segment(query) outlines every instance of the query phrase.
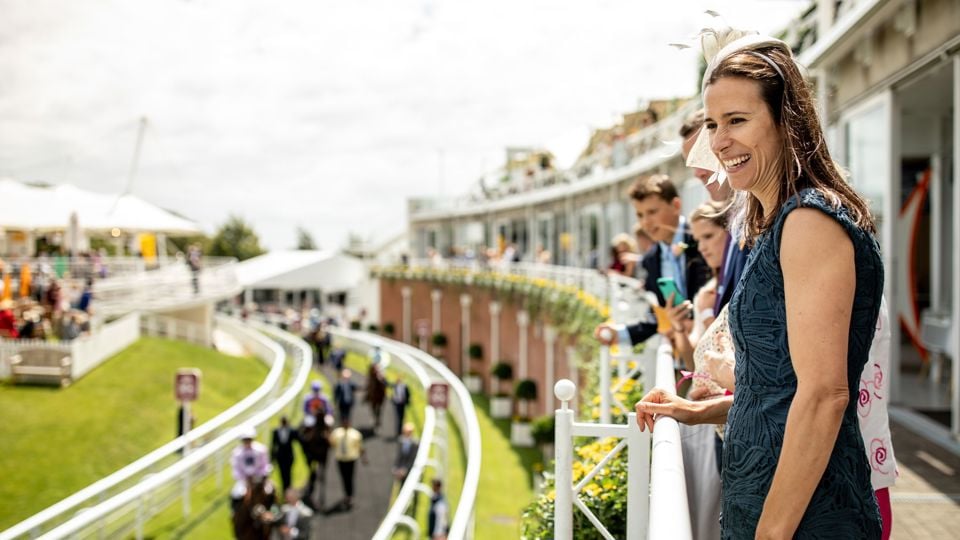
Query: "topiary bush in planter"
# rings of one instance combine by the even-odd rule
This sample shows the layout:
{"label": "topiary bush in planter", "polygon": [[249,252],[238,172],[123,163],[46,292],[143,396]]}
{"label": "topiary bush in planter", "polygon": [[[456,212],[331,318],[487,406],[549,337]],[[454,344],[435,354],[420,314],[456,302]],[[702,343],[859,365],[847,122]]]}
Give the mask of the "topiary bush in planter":
{"label": "topiary bush in planter", "polygon": [[383,326],[383,332],[385,335],[392,336],[395,334],[395,325],[391,322],[386,322]]}
{"label": "topiary bush in planter", "polygon": [[496,381],[496,392],[490,401],[490,413],[492,418],[509,418],[512,413],[512,400],[506,393],[502,391],[503,382],[512,379],[513,375],[513,369],[511,364],[505,361],[500,361],[492,368],[492,374]]}
{"label": "topiary bush in planter", "polygon": [[498,382],[496,391],[498,396],[505,397],[506,395],[501,388],[502,382],[512,379],[513,375],[513,369],[511,364],[505,361],[501,361],[494,365],[491,372],[493,376]]}

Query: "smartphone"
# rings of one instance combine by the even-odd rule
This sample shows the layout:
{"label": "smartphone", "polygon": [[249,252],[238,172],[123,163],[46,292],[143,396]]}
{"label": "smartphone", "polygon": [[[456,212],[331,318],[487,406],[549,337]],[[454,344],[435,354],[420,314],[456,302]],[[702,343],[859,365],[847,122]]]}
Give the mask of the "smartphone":
{"label": "smartphone", "polygon": [[674,306],[678,305],[686,300],[686,299],[681,293],[674,279],[669,277],[662,277],[657,279],[657,285],[664,298],[665,302],[669,301],[670,295],[674,294],[673,303]]}

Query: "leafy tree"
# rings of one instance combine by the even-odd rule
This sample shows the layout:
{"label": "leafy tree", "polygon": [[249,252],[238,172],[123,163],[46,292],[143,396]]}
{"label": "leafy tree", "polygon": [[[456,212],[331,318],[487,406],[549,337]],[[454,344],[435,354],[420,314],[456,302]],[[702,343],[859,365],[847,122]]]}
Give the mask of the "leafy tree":
{"label": "leafy tree", "polygon": [[318,247],[313,237],[309,231],[303,227],[297,227],[296,236],[297,234],[297,239],[296,250],[317,250]]}
{"label": "leafy tree", "polygon": [[251,225],[245,222],[243,218],[237,215],[231,215],[223,225],[219,228],[211,241],[210,248],[210,255],[234,257],[241,261],[266,253],[259,243],[259,239]]}

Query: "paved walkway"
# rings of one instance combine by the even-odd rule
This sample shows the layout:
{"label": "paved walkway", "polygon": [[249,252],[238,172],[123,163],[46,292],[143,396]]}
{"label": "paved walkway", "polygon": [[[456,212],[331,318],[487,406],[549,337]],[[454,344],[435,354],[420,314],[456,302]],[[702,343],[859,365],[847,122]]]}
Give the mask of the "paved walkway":
{"label": "paved walkway", "polygon": [[951,540],[960,537],[960,456],[924,439],[896,422],[891,422],[892,436],[900,473],[897,483],[890,491],[893,509],[893,523],[892,538],[896,540],[918,539]]}
{"label": "paved walkway", "polygon": [[[364,540],[371,538],[389,509],[393,480],[391,471],[397,445],[393,438],[395,430],[395,414],[392,406],[386,400],[382,409],[381,428],[373,433],[373,416],[370,406],[363,402],[364,395],[361,391],[358,404],[354,406],[351,416],[354,425],[364,436],[364,444],[368,464],[357,463],[355,473],[355,490],[352,509],[344,510],[338,507],[344,496],[338,469],[331,450],[327,470],[327,477],[322,510],[314,520],[311,537],[315,539]],[[332,382],[338,378],[331,367],[325,366],[324,372]],[[365,385],[365,377],[354,372],[353,380],[361,386]]]}

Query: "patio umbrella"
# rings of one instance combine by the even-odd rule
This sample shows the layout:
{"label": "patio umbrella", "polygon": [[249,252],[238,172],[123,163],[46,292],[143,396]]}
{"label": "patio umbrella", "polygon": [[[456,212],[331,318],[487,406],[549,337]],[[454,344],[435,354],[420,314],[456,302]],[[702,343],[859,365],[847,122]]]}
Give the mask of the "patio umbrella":
{"label": "patio umbrella", "polygon": [[20,283],[20,298],[26,298],[30,296],[31,288],[31,272],[30,268],[28,264],[24,264],[21,266]]}

